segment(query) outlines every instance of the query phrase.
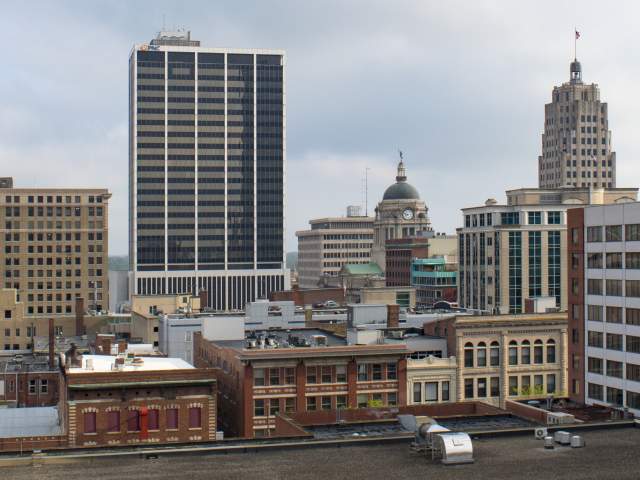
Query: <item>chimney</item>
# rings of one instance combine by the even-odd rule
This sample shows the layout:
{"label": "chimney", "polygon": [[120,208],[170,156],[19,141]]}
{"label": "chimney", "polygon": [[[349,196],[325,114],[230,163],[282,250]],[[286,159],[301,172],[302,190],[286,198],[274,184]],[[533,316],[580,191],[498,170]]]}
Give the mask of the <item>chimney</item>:
{"label": "chimney", "polygon": [[208,307],[208,291],[206,290],[200,290],[199,294],[200,302],[200,307],[201,311]]}
{"label": "chimney", "polygon": [[106,335],[98,334],[96,338],[96,344],[98,348],[98,353],[105,355],[111,355],[111,335]]}
{"label": "chimney", "polygon": [[76,335],[80,336],[85,334],[84,323],[84,298],[75,298],[75,323]]}
{"label": "chimney", "polygon": [[123,339],[120,340],[119,339],[117,343],[118,347],[118,353],[125,353],[127,348],[127,341]]}
{"label": "chimney", "polygon": [[54,319],[49,317],[48,326],[48,356],[49,366],[51,370],[55,367],[54,362],[55,364],[55,346],[54,323]]}
{"label": "chimney", "polygon": [[399,318],[400,308],[398,304],[388,304],[387,307],[387,328],[395,328],[399,327]]}

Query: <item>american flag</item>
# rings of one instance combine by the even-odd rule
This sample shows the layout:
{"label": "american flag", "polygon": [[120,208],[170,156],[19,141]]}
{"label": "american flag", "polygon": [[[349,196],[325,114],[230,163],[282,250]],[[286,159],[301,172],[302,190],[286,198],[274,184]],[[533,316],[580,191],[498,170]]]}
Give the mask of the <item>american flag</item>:
{"label": "american flag", "polygon": [[575,31],[575,38],[576,40],[580,38],[580,32],[576,30]]}

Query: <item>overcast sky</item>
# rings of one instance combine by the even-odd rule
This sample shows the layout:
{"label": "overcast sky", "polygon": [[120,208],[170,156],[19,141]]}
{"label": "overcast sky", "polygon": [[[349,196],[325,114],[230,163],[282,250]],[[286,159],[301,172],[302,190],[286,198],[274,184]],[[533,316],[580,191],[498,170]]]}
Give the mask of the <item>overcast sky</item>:
{"label": "overcast sky", "polygon": [[166,27],[185,26],[203,46],[281,48],[287,51],[287,250],[296,250],[295,231],[305,228],[310,218],[342,214],[348,204],[361,204],[364,169],[369,168],[369,212],[394,180],[398,148],[404,150],[409,182],[416,186],[429,208],[434,230],[452,233],[460,223],[460,208],[483,203],[490,196],[504,202],[505,189],[537,185],[537,167],[545,104],[550,101],[552,87],[568,80],[575,24],[581,32],[577,54],[583,66],[583,80],[600,84],[602,100],[609,102],[609,118],[618,165],[618,186],[637,187],[640,183],[640,144],[637,140],[640,123],[640,50],[636,47],[640,36],[639,9],[633,2],[410,1],[195,1],[167,2],[157,1],[5,2],[2,7],[2,67],[0,77],[0,176],[13,176],[16,186],[107,187],[113,194],[110,206],[110,254],[126,254],[128,237],[127,62],[133,43],[149,41],[166,21]]}

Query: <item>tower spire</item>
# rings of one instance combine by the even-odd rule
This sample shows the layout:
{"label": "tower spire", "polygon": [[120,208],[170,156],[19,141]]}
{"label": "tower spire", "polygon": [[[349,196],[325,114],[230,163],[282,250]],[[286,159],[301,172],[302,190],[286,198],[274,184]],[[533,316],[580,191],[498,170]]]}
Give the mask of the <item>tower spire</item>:
{"label": "tower spire", "polygon": [[405,182],[407,177],[406,178],[406,173],[403,161],[403,154],[402,150],[398,150],[400,159],[399,164],[398,162],[396,181],[399,182]]}

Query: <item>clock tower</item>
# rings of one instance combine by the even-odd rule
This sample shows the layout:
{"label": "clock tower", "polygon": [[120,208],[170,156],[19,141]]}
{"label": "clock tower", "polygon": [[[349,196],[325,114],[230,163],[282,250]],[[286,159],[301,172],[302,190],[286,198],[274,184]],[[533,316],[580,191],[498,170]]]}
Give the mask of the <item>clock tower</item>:
{"label": "clock tower", "polygon": [[428,209],[425,202],[421,200],[417,189],[408,183],[402,153],[400,153],[400,160],[397,170],[396,183],[391,185],[385,190],[382,201],[378,203],[375,210],[374,231],[374,238],[372,252],[372,259],[384,272],[386,267],[385,254],[385,244],[387,240],[421,236],[426,237],[434,236],[428,216]]}

